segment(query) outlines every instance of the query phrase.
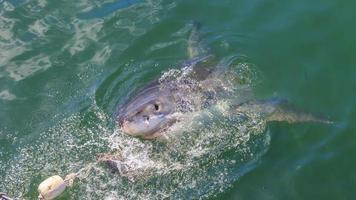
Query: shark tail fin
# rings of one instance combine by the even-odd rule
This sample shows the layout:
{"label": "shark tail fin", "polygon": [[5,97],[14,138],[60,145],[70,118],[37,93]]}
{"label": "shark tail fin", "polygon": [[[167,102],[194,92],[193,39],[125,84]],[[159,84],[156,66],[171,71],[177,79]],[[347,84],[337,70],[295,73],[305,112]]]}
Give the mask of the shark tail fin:
{"label": "shark tail fin", "polygon": [[236,106],[236,110],[243,113],[250,112],[257,113],[265,118],[269,122],[275,121],[293,123],[297,123],[310,122],[328,124],[333,124],[334,122],[321,115],[317,115],[313,113],[304,111],[300,109],[298,109],[291,105],[285,100],[277,98],[261,101],[252,101],[241,104]]}

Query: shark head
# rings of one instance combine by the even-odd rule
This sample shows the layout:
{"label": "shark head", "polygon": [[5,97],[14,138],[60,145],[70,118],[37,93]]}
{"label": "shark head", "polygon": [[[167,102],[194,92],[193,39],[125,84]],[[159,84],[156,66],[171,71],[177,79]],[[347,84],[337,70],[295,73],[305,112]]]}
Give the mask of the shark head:
{"label": "shark head", "polygon": [[129,101],[120,106],[118,113],[116,118],[121,129],[125,133],[134,136],[141,137],[145,139],[152,139],[158,136],[160,131],[165,128],[166,128],[174,122],[174,119],[170,116],[175,112],[176,108],[174,102],[174,98],[169,90],[162,90],[158,85],[154,85],[145,88]]}

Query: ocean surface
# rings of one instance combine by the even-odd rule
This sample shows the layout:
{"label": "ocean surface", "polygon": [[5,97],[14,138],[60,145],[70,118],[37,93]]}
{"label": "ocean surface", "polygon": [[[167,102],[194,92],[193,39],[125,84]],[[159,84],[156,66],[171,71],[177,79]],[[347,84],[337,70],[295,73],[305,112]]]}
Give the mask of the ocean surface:
{"label": "ocean surface", "polygon": [[[269,1],[255,0],[88,0],[66,1],[31,0],[0,0],[0,191],[19,199],[38,199],[37,186],[48,177],[57,174],[63,177],[70,172],[78,172],[78,180],[58,199],[233,199],[246,200],[257,199],[272,200],[299,199],[350,200],[356,198],[356,25],[356,1],[314,0]],[[266,123],[263,119],[252,117],[244,121],[232,114],[218,113],[218,107],[194,115],[194,123],[183,124],[175,132],[183,132],[169,142],[145,141],[124,135],[116,125],[113,117],[118,105],[150,81],[180,72],[180,63],[187,59],[187,44],[192,21],[200,22],[203,41],[228,72],[221,80],[229,82],[228,86],[241,101],[245,96],[243,88],[248,87],[254,94],[246,94],[252,99],[284,98],[298,108],[322,115],[333,121],[333,124],[304,123],[292,124],[281,122]],[[121,173],[112,173],[107,166],[96,161],[97,154],[120,151],[122,168]],[[197,127],[192,125],[202,121],[203,125]]]}

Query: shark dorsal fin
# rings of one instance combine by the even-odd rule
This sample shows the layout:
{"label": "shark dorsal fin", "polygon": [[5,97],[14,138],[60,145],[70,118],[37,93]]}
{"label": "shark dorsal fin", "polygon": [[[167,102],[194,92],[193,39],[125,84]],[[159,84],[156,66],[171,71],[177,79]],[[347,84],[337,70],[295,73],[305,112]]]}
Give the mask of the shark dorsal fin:
{"label": "shark dorsal fin", "polygon": [[216,60],[214,55],[210,53],[210,52],[209,48],[205,45],[202,39],[200,31],[200,23],[194,21],[191,25],[192,27],[190,35],[188,41],[187,53],[189,58],[185,63],[184,65],[192,68],[192,74],[195,79],[199,80],[203,80],[207,78],[213,71],[214,70],[213,68],[216,64]]}
{"label": "shark dorsal fin", "polygon": [[188,57],[191,59],[197,57],[203,57],[210,54],[210,51],[202,41],[201,35],[200,32],[200,23],[196,22],[193,22],[192,24],[192,28],[188,41],[188,49],[187,47]]}

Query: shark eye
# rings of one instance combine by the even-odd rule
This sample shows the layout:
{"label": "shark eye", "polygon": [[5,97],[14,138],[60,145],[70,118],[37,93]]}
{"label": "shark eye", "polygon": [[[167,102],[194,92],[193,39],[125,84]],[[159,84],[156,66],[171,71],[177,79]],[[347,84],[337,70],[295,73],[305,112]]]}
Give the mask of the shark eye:
{"label": "shark eye", "polygon": [[154,104],[155,110],[158,111],[159,109],[159,105],[158,104]]}

